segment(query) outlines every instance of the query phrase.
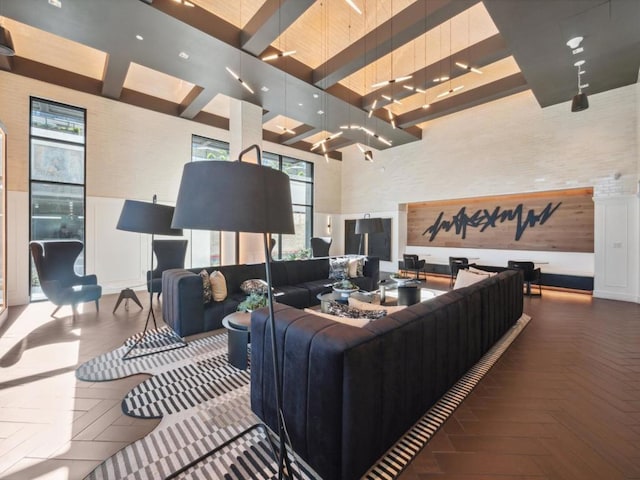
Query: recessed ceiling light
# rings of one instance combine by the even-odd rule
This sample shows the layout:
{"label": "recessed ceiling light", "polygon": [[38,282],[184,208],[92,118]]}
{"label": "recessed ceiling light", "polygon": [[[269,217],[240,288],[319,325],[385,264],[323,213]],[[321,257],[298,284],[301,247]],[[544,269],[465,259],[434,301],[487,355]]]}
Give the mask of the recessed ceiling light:
{"label": "recessed ceiling light", "polygon": [[48,2],[49,4],[58,8],[61,8],[62,6],[62,2],[59,0],[48,0]]}
{"label": "recessed ceiling light", "polygon": [[142,41],[144,39],[143,36],[142,36],[138,34],[136,35],[136,39]]}
{"label": "recessed ceiling light", "polygon": [[181,58],[186,60],[189,59],[189,54],[185,52],[181,51],[178,56]]}
{"label": "recessed ceiling light", "polygon": [[318,110],[317,113],[319,115],[323,115],[324,113],[324,111],[322,110]]}
{"label": "recessed ceiling light", "polygon": [[270,91],[268,90],[270,89],[266,86],[262,86],[261,89],[261,91],[266,92]]}
{"label": "recessed ceiling light", "polygon": [[316,93],[314,93],[313,96],[313,98],[317,98],[315,99],[319,98],[319,95]]}
{"label": "recessed ceiling light", "polygon": [[303,106],[303,103],[298,103],[298,106],[301,107]]}

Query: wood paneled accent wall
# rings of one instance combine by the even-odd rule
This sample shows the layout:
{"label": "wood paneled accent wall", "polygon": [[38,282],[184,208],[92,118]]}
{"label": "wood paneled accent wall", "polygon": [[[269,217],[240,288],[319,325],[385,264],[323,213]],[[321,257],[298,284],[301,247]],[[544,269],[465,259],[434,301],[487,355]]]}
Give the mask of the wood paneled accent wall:
{"label": "wood paneled accent wall", "polygon": [[449,200],[408,204],[407,245],[414,246],[459,247],[497,249],[575,252],[594,252],[594,209],[592,188],[577,189]]}

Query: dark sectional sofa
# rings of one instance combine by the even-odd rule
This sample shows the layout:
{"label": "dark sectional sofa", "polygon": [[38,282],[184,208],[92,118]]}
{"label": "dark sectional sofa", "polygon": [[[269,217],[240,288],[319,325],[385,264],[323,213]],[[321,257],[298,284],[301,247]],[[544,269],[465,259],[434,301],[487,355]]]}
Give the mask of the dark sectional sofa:
{"label": "dark sectional sofa", "polygon": [[[340,323],[293,308],[278,305],[275,318],[279,360],[283,373],[283,408],[294,450],[325,480],[349,480],[359,478],[518,320],[523,310],[522,271],[506,271],[476,284],[438,296],[431,300],[410,306],[359,328]],[[251,390],[251,409],[277,432],[273,375],[266,308],[252,313]]]}
{"label": "dark sectional sofa", "polygon": [[[236,310],[238,305],[248,295],[240,290],[240,285],[247,279],[265,279],[265,264],[259,264],[204,267],[209,273],[218,269],[225,276],[228,294],[224,301],[203,304],[203,285],[199,273],[203,268],[165,270],[162,277],[162,309],[164,321],[180,336],[186,336],[222,328],[222,318]],[[330,290],[329,284],[333,282],[329,277],[330,265],[328,257],[304,260],[278,261],[272,262],[272,281],[275,291],[275,302],[298,308],[304,308],[319,304],[318,294]],[[379,257],[366,257],[362,276],[350,280],[364,290],[376,290],[379,280]]]}

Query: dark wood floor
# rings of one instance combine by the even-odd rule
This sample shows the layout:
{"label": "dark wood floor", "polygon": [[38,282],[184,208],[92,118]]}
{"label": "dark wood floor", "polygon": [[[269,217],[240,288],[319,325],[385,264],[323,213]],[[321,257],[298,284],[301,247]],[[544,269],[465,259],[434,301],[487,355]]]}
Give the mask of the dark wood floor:
{"label": "dark wood floor", "polygon": [[599,480],[640,478],[640,305],[596,299],[583,295],[544,291],[543,298],[525,298],[525,311],[533,318],[528,326],[400,478],[401,480],[428,479],[449,480],[528,479]]}
{"label": "dark wood floor", "polygon": [[[409,468],[401,479],[483,480],[488,479],[607,479],[640,478],[640,305],[595,299],[582,295],[544,291],[544,297],[525,299],[525,312],[534,317],[525,330]],[[132,305],[128,312],[121,307],[116,314],[111,313],[117,297],[109,294],[102,299],[99,315],[91,304],[74,320],[69,309],[62,309],[58,320],[48,317],[53,307],[45,302],[11,309],[9,321],[0,332],[0,479],[80,479],[116,450],[150,432],[159,421],[128,418],[121,413],[120,402],[127,391],[146,377],[140,376],[110,382],[92,383],[78,381],[73,374],[77,364],[120,345],[124,339],[141,329],[147,314]],[[449,283],[429,278],[429,287],[444,288]]]}

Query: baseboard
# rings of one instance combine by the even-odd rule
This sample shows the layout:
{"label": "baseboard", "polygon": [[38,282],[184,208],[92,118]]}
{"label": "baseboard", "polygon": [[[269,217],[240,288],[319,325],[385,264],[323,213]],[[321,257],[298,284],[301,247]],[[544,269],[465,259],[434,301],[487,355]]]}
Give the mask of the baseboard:
{"label": "baseboard", "polygon": [[636,303],[640,303],[640,295],[636,295],[628,293],[622,293],[603,290],[593,290],[593,298],[598,298],[629,302]]}

